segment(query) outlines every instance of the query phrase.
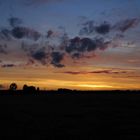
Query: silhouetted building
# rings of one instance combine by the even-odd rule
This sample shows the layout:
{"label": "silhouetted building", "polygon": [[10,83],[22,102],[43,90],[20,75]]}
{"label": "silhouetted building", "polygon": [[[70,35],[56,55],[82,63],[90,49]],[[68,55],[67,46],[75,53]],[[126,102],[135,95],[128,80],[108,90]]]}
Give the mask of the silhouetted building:
{"label": "silhouetted building", "polygon": [[23,87],[23,91],[26,93],[34,94],[36,90],[37,89],[33,86],[24,85]]}

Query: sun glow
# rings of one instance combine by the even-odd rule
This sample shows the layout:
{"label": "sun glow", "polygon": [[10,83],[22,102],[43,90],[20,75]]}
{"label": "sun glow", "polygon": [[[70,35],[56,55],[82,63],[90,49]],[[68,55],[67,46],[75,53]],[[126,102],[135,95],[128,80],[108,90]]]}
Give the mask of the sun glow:
{"label": "sun glow", "polygon": [[95,88],[114,88],[112,86],[106,85],[98,85],[86,84],[79,84],[81,85],[76,85],[80,87]]}

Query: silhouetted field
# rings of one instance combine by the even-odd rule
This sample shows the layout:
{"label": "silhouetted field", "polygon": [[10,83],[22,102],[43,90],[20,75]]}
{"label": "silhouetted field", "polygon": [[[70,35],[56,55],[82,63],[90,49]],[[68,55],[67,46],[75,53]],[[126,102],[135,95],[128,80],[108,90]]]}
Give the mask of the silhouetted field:
{"label": "silhouetted field", "polygon": [[16,136],[17,137],[26,139],[41,140],[65,139],[66,140],[92,140],[112,138],[112,140],[116,139],[121,140],[125,139],[130,140],[140,140],[140,91],[95,91],[97,92],[89,91],[78,91],[60,90],[58,91],[40,91],[33,93],[26,93],[22,91],[0,91],[0,112],[1,110],[0,119],[0,125],[1,129],[0,134],[2,136],[11,138]]}

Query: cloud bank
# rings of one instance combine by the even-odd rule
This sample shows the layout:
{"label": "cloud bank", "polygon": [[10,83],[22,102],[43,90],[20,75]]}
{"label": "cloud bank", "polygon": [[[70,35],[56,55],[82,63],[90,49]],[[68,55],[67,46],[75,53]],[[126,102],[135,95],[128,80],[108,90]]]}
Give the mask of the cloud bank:
{"label": "cloud bank", "polygon": [[[120,38],[123,38],[125,32],[132,28],[135,28],[138,24],[140,22],[138,18],[135,18],[123,20],[118,22],[113,25],[106,21],[102,23],[98,24],[94,21],[93,20],[87,21],[81,24],[81,28],[78,35],[72,38],[69,37],[69,34],[64,31],[63,32],[59,32],[52,29],[48,29],[46,33],[44,34],[40,32],[35,29],[23,25],[23,21],[19,18],[15,17],[12,17],[8,19],[8,20],[10,28],[9,27],[0,29],[0,40],[9,40],[22,42],[21,43],[20,49],[25,53],[28,58],[28,60],[31,62],[32,59],[32,63],[28,63],[29,64],[39,63],[42,65],[52,65],[55,67],[61,68],[65,66],[67,64],[63,64],[63,62],[66,57],[70,57],[73,60],[77,59],[79,61],[86,56],[84,55],[88,53],[92,53],[96,54],[96,51],[99,50],[103,51],[110,47],[112,47],[114,42],[114,39],[117,35],[119,31],[120,33]],[[6,55],[10,54],[7,49],[7,44],[3,45],[0,45],[0,53]],[[109,38],[105,36],[108,35],[112,32],[114,33],[114,37]],[[12,67],[15,65],[10,65],[6,64],[1,67]],[[49,2],[47,1],[35,1],[38,2]],[[108,73],[108,71],[105,71],[101,73]]]}

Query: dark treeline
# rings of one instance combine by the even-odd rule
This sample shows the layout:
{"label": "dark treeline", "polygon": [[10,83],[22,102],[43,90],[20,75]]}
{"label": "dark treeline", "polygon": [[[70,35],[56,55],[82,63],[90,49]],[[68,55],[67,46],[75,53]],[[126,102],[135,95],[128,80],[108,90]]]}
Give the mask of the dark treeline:
{"label": "dark treeline", "polygon": [[140,92],[140,90],[106,90],[102,91],[104,90],[100,91],[88,90],[82,91],[84,90],[73,90],[64,88],[60,88],[57,90],[40,90],[40,88],[38,87],[33,86],[29,86],[25,84],[23,86],[22,90],[17,90],[17,86],[18,87],[16,83],[12,83],[12,85],[11,83],[8,90],[0,90],[0,95],[41,95],[56,94],[76,94],[74,95],[79,94],[139,94]]}
{"label": "dark treeline", "polygon": [[93,94],[108,95],[115,94],[128,95],[139,94],[140,96],[140,91],[138,90],[122,90],[124,91],[120,90],[104,91],[88,91],[72,90],[66,89],[50,90],[39,90],[35,89],[32,87],[22,90],[14,90],[16,91],[8,90],[0,90],[0,96],[5,96],[10,95],[14,96],[13,95],[17,96],[24,95],[32,95],[39,96],[52,95],[56,94],[65,95],[83,95],[87,94],[89,95]]}

